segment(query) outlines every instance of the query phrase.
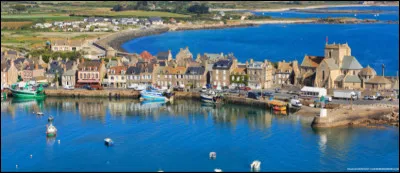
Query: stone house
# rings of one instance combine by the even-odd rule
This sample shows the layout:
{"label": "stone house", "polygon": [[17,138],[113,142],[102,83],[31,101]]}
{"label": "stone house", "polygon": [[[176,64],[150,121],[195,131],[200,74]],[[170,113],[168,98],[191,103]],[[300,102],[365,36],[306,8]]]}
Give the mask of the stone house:
{"label": "stone house", "polygon": [[159,17],[150,17],[149,20],[152,25],[162,25],[163,24],[163,20]]}
{"label": "stone house", "polygon": [[290,77],[293,71],[293,67],[292,67],[290,62],[281,61],[283,62],[278,62],[278,66],[276,70],[275,69],[274,78],[274,84],[280,84],[278,85],[285,84],[291,84]]}
{"label": "stone house", "polygon": [[61,80],[63,86],[75,86],[76,84],[76,77],[78,68],[78,64],[79,60],[75,61],[68,61],[63,67],[63,71],[64,71],[62,75]]}
{"label": "stone house", "polygon": [[158,62],[164,61],[165,62],[172,61],[173,59],[171,58],[173,58],[170,50],[169,50],[165,52],[160,52],[156,55],[157,61]]}
{"label": "stone house", "polygon": [[83,47],[83,41],[79,40],[72,40],[66,39],[68,40],[63,39],[65,40],[55,40],[51,42],[51,50],[54,51],[78,51],[82,49]]}
{"label": "stone house", "polygon": [[151,61],[155,58],[147,51],[143,51],[140,55],[143,61],[150,63],[151,63]]}
{"label": "stone house", "polygon": [[108,78],[108,82],[110,87],[117,88],[126,88],[126,75],[127,67],[123,66],[116,66],[107,70]]}
{"label": "stone house", "polygon": [[232,59],[228,59],[224,60],[220,60],[213,64],[213,66],[211,82],[214,87],[226,87],[230,85],[230,75],[233,69],[236,68]]}
{"label": "stone house", "polygon": [[187,82],[188,81],[184,78],[185,74],[187,68],[185,67],[171,67],[167,66],[166,69],[168,73],[168,77],[171,83],[170,86],[174,87],[177,86],[182,87],[182,88],[186,86]]}
{"label": "stone house", "polygon": [[246,86],[246,85],[248,81],[247,68],[246,70],[247,65],[239,64],[238,67],[233,69],[230,76],[230,80],[231,86],[235,87],[239,87]]}
{"label": "stone house", "polygon": [[271,64],[266,60],[263,61],[265,62],[254,62],[253,59],[250,59],[250,63],[246,62],[247,73],[249,77],[248,86],[255,89],[268,88],[272,86],[273,82],[273,73],[272,75],[273,68],[272,64]]}
{"label": "stone house", "polygon": [[135,65],[137,66],[130,66],[127,70],[126,75],[127,85],[130,86],[135,84],[140,85],[138,84],[153,85],[155,82],[155,72],[159,65],[155,63],[141,62],[139,62]]}
{"label": "stone house", "polygon": [[18,81],[18,77],[19,71],[15,65],[15,63],[13,59],[1,63],[1,78],[2,86],[7,85],[5,86],[10,86]]}
{"label": "stone house", "polygon": [[390,80],[382,76],[374,76],[374,77],[365,82],[365,88],[369,90],[388,90],[392,88],[392,84]]}
{"label": "stone house", "polygon": [[362,88],[365,88],[365,82],[369,80],[370,79],[374,78],[377,74],[375,70],[368,65],[368,66],[360,70],[359,75],[361,79],[362,82],[361,85]]}
{"label": "stone house", "polygon": [[193,60],[193,56],[191,52],[190,52],[188,47],[184,48],[186,49],[180,48],[180,49],[179,53],[176,56],[176,60],[177,66],[186,66],[186,64],[188,61],[192,61]]}
{"label": "stone house", "polygon": [[186,80],[186,85],[191,85],[195,88],[200,88],[207,85],[207,72],[204,66],[193,66],[187,68],[184,76]]}

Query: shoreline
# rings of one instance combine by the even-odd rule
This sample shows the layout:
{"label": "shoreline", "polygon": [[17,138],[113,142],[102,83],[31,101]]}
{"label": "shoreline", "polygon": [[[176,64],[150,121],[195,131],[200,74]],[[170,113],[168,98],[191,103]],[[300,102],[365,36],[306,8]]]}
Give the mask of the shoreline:
{"label": "shoreline", "polygon": [[[327,117],[320,117],[320,108],[315,108],[304,105],[300,110],[293,112],[292,109],[287,110],[289,114],[302,116],[303,117],[314,117],[310,126],[319,129],[339,127],[356,127],[361,126],[363,127],[373,125],[384,125],[399,126],[399,109],[398,105],[382,104],[354,105],[352,110],[349,105],[337,104],[336,108],[327,109]],[[95,90],[89,92],[85,90],[74,90],[52,89],[44,91],[46,92],[46,98],[76,98],[80,99],[87,98],[116,99],[130,99],[139,100],[141,92],[132,90]],[[267,100],[257,100],[241,97],[231,95],[227,95],[224,99],[225,104],[230,104],[243,105],[253,107],[257,107],[269,110],[271,106]],[[200,93],[196,92],[184,92],[175,92],[175,100],[180,100],[195,99],[200,101]],[[282,101],[286,100],[286,98],[276,98],[276,100]]]}
{"label": "shoreline", "polygon": [[274,9],[228,9],[220,8],[210,9],[210,11],[245,11],[264,12],[274,12],[287,11],[291,9],[313,9],[320,8],[339,7],[361,7],[380,6],[396,6],[398,7],[400,5],[372,5],[354,4],[351,4],[347,5],[318,5],[302,7],[290,7]]}

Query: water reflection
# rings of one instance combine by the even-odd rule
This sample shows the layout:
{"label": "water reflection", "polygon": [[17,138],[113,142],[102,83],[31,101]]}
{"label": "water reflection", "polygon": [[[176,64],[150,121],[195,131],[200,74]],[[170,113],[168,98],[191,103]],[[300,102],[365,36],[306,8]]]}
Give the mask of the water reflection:
{"label": "water reflection", "polygon": [[46,137],[46,142],[47,146],[53,146],[56,140],[56,137]]}

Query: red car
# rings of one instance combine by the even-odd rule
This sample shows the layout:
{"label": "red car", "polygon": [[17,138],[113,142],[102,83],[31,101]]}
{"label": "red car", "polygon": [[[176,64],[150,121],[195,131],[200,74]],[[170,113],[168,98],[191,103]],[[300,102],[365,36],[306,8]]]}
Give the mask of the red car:
{"label": "red car", "polygon": [[252,89],[249,87],[240,87],[240,90],[249,91]]}

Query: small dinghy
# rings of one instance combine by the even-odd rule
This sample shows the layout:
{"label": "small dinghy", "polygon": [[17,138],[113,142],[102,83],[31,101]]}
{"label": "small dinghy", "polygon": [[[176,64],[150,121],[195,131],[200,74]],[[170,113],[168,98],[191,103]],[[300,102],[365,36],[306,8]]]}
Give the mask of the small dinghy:
{"label": "small dinghy", "polygon": [[105,138],[107,139],[104,139],[105,145],[109,146],[113,145],[113,141],[109,138]]}
{"label": "small dinghy", "polygon": [[54,119],[52,116],[49,116],[48,121],[50,123],[52,123]]}
{"label": "small dinghy", "polygon": [[253,161],[251,165],[250,165],[252,170],[258,170],[256,171],[260,170],[260,168],[261,162],[257,160],[256,160],[254,161]]}
{"label": "small dinghy", "polygon": [[45,114],[42,112],[37,112],[36,114],[39,116],[43,116]]}
{"label": "small dinghy", "polygon": [[57,132],[57,130],[55,126],[54,126],[50,123],[49,127],[48,125],[47,127],[46,134],[48,137],[52,137],[56,136]]}
{"label": "small dinghy", "polygon": [[222,172],[222,170],[220,169],[214,169],[214,172]]}
{"label": "small dinghy", "polygon": [[216,152],[210,152],[209,157],[212,159],[216,159]]}

